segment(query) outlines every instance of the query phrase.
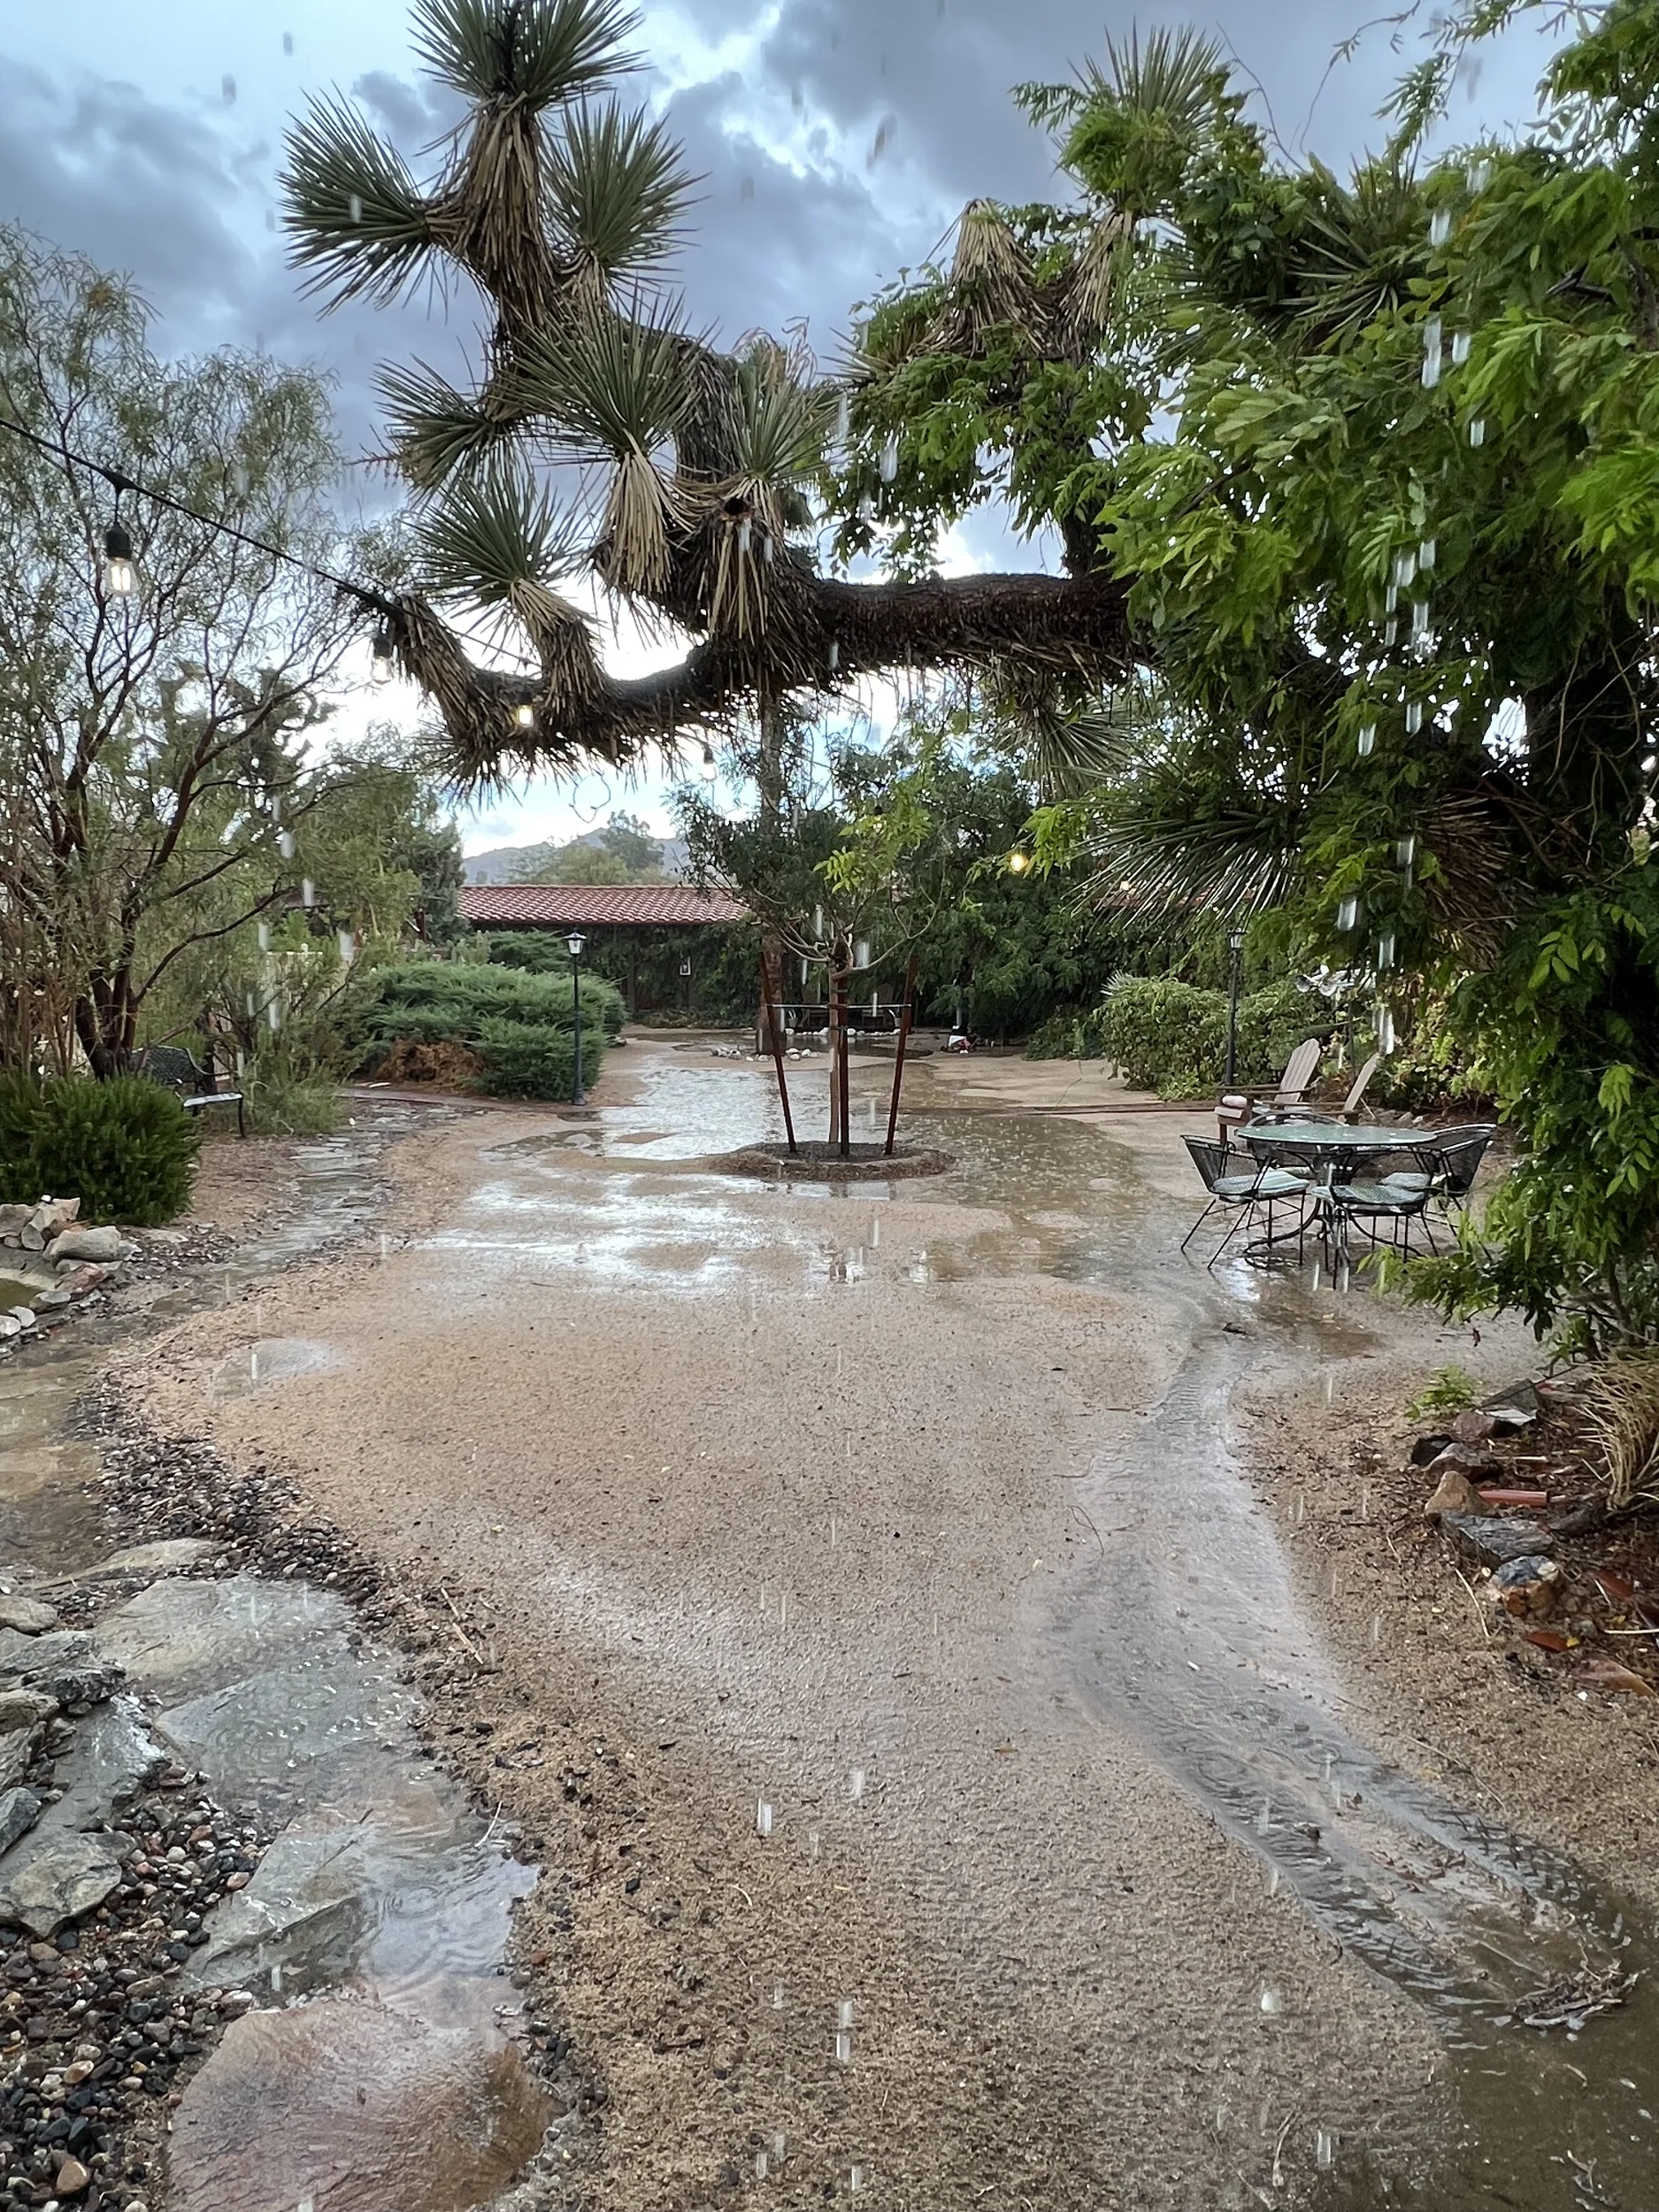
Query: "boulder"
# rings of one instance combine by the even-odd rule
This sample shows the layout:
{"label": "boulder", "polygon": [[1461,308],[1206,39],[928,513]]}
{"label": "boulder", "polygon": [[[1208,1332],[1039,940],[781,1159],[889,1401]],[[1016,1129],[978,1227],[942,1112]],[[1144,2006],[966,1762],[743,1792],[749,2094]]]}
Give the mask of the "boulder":
{"label": "boulder", "polygon": [[10,1789],[21,1781],[35,1756],[38,1738],[34,1725],[9,1728],[0,1735],[0,1790]]}
{"label": "boulder", "polygon": [[53,1809],[52,1822],[67,1827],[91,1829],[105,1824],[148,1782],[156,1778],[169,1763],[168,1755],[150,1738],[135,1700],[117,1696],[77,1725],[73,1743],[65,1755],[55,1761],[53,1780],[63,1794]]}
{"label": "boulder", "polygon": [[1471,1563],[1483,1567],[1496,1568],[1523,1557],[1548,1556],[1555,1541],[1549,1531],[1538,1521],[1523,1517],[1445,1514],[1440,1517],[1440,1525]]}
{"label": "boulder", "polygon": [[25,1333],[32,1330],[37,1325],[37,1317],[32,1307],[18,1305],[8,1310],[12,1317],[17,1322],[20,1330]]}
{"label": "boulder", "polygon": [[22,1926],[42,1941],[51,1939],[64,1925],[96,1909],[119,1885],[122,1865],[114,1838],[54,1827],[48,1831],[36,1828],[0,1861],[0,1924]]}
{"label": "boulder", "polygon": [[28,1216],[28,1225],[40,1230],[47,1236],[55,1235],[76,1222],[80,1209],[80,1198],[59,1198],[43,1197]]}
{"label": "boulder", "polygon": [[31,1637],[10,1629],[0,1629],[0,1687],[19,1684],[45,1691],[61,1705],[97,1703],[109,1696],[123,1678],[121,1666],[96,1654],[89,1632],[59,1630]]}
{"label": "boulder", "polygon": [[32,1210],[26,1204],[0,1204],[0,1240],[9,1240],[18,1237],[27,1222]]}
{"label": "boulder", "polygon": [[0,1628],[12,1630],[23,1634],[34,1636],[56,1626],[58,1617],[56,1609],[43,1601],[18,1592],[0,1592]]}
{"label": "boulder", "polygon": [[1505,1463],[1489,1449],[1453,1441],[1429,1463],[1429,1471],[1438,1478],[1455,1469],[1473,1479],[1489,1479],[1504,1471]]}
{"label": "boulder", "polygon": [[0,1793],[0,1855],[4,1853],[29,1831],[40,1816],[42,1801],[31,1791],[21,1787],[12,1787]]}
{"label": "boulder", "polygon": [[1488,1514],[1490,1509],[1467,1475],[1452,1466],[1441,1475],[1438,1486],[1425,1502],[1423,1510],[1425,1517],[1437,1517],[1448,1514],[1478,1517]]}
{"label": "boulder", "polygon": [[71,1226],[52,1238],[47,1256],[55,1262],[67,1260],[108,1263],[119,1262],[134,1255],[139,1248],[113,1226]]}
{"label": "boulder", "polygon": [[36,1690],[15,1688],[0,1691],[0,1734],[21,1728],[33,1728],[55,1717],[59,1709],[57,1699]]}

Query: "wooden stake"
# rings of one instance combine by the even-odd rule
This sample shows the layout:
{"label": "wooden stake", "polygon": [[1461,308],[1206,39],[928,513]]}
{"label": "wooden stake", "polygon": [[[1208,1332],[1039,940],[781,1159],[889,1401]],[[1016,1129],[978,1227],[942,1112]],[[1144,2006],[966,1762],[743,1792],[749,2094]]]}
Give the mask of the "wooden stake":
{"label": "wooden stake", "polygon": [[850,1148],[849,1108],[849,1057],[847,1018],[848,1002],[848,983],[845,970],[837,974],[838,1023],[840,1040],[840,1060],[838,1090],[840,1153],[843,1158],[849,1156]]}
{"label": "wooden stake", "polygon": [[905,1053],[912,1020],[913,999],[918,956],[913,952],[907,965],[902,1010],[895,1051],[895,1064],[884,1153],[889,1158],[894,1151]]}
{"label": "wooden stake", "polygon": [[775,1065],[780,1102],[786,1129],[788,1155],[795,1156],[797,1150],[787,1087],[780,1022],[772,999],[766,949],[763,945],[760,967],[763,1018]]}

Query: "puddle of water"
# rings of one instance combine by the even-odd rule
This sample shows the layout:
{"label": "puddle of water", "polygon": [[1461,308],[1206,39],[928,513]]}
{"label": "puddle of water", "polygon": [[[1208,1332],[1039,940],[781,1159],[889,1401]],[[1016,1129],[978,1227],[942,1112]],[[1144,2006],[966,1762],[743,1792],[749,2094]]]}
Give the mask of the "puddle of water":
{"label": "puddle of water", "polygon": [[44,1278],[31,1280],[12,1277],[0,1276],[0,1312],[16,1306],[32,1306],[34,1299],[42,1292],[52,1286],[50,1279]]}
{"label": "puddle of water", "polygon": [[264,1386],[334,1369],[343,1363],[337,1348],[313,1340],[261,1338],[246,1348],[227,1356],[215,1374],[212,1394],[219,1397],[237,1397]]}

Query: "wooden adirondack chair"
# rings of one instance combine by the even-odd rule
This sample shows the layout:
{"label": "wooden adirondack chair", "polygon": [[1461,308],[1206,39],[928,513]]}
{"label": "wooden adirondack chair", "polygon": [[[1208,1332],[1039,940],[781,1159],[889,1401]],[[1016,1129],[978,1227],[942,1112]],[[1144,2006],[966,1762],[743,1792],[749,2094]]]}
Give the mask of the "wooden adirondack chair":
{"label": "wooden adirondack chair", "polygon": [[1341,1107],[1327,1110],[1314,1105],[1306,1105],[1289,1109],[1273,1108],[1264,1110],[1258,1119],[1272,1118],[1291,1121],[1314,1119],[1352,1124],[1359,1120],[1364,1095],[1381,1063],[1382,1055],[1375,1053],[1360,1069]]}
{"label": "wooden adirondack chair", "polygon": [[1215,1111],[1221,1141],[1227,1141],[1230,1128],[1244,1125],[1263,1114],[1302,1105],[1316,1085],[1320,1056],[1320,1044],[1317,1039],[1307,1039],[1296,1048],[1288,1059],[1279,1084],[1274,1091],[1239,1090],[1222,1094]]}

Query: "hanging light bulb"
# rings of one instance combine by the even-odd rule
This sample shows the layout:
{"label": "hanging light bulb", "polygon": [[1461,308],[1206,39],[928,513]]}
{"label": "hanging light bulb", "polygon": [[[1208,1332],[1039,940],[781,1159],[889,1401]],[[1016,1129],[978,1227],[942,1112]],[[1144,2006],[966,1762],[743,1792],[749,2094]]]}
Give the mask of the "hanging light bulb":
{"label": "hanging light bulb", "polygon": [[1454,332],[1451,342],[1450,356],[1453,365],[1461,366],[1467,363],[1471,350],[1471,334],[1466,329],[1459,329]]}
{"label": "hanging light bulb", "polygon": [[1432,572],[1436,567],[1438,554],[1438,541],[1433,537],[1425,537],[1419,544],[1417,554],[1417,564],[1419,571],[1425,572]]}
{"label": "hanging light bulb", "polygon": [[1451,228],[1451,217],[1449,211],[1444,209],[1436,209],[1431,217],[1429,235],[1431,245],[1437,249],[1444,246],[1449,238]]}
{"label": "hanging light bulb", "polygon": [[1350,895],[1340,901],[1337,909],[1336,926],[1340,932],[1348,933],[1355,927],[1358,918],[1359,902],[1356,896]]}
{"label": "hanging light bulb", "polygon": [[718,767],[712,749],[705,742],[702,749],[702,762],[701,770],[702,780],[711,785],[718,779]]}
{"label": "hanging light bulb", "polygon": [[378,685],[389,681],[393,672],[393,642],[389,626],[382,622],[374,632],[372,646],[371,680]]}
{"label": "hanging light bulb", "polygon": [[1477,417],[1471,419],[1468,428],[1469,442],[1471,448],[1479,449],[1484,445],[1486,439],[1486,424],[1484,419]]}
{"label": "hanging light bulb", "polygon": [[134,549],[130,536],[119,518],[119,497],[117,510],[105,534],[104,585],[106,595],[117,598],[128,598],[136,592],[137,581]]}
{"label": "hanging light bulb", "polygon": [[1423,720],[1423,706],[1421,701],[1412,700],[1405,707],[1405,727],[1408,733],[1414,734],[1420,731]]}
{"label": "hanging light bulb", "polygon": [[1368,721],[1360,726],[1356,734],[1356,746],[1358,757],[1369,757],[1374,752],[1377,726],[1375,721]]}
{"label": "hanging light bulb", "polygon": [[535,710],[532,703],[525,702],[519,703],[514,710],[513,720],[516,727],[526,730],[535,727]]}
{"label": "hanging light bulb", "polygon": [[881,449],[879,465],[879,478],[884,484],[893,483],[897,472],[899,452],[899,443],[897,432],[889,432]]}

